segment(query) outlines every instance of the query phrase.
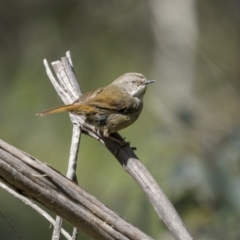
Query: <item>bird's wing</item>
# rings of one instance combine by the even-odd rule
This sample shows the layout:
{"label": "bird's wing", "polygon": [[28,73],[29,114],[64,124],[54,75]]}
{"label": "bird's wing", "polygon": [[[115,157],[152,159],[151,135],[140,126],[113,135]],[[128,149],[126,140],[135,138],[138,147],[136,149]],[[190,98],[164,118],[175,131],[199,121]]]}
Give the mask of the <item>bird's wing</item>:
{"label": "bird's wing", "polygon": [[95,97],[91,98],[88,102],[83,104],[95,107],[99,109],[103,112],[110,113],[126,113],[138,107],[139,102],[137,102],[135,98],[131,97],[126,91],[124,91],[113,85],[106,87],[105,89],[104,87],[104,91],[99,92]]}
{"label": "bird's wing", "polygon": [[91,91],[88,92],[79,97],[73,104],[78,104],[82,103],[81,104],[88,101],[89,100],[95,97],[105,89],[103,88],[99,88],[99,89]]}

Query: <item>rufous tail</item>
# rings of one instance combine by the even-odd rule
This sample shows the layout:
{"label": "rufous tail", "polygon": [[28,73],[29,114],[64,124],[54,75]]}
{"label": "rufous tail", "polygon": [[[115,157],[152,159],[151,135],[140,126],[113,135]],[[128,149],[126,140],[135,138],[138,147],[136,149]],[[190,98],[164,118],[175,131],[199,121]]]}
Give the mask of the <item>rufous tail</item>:
{"label": "rufous tail", "polygon": [[70,104],[71,105],[67,105],[63,106],[50,109],[37,114],[35,115],[41,116],[41,117],[56,113],[58,113],[68,111],[74,110],[80,107],[78,106],[80,105],[76,105]]}

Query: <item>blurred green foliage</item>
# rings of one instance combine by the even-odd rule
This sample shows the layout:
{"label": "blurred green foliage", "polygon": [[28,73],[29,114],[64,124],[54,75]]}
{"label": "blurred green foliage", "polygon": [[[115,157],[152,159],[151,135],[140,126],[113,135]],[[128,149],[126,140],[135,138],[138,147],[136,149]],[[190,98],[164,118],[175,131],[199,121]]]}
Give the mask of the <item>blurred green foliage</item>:
{"label": "blurred green foliage", "polygon": [[[201,107],[193,109],[189,114],[187,105],[172,114],[176,117],[176,126],[172,127],[170,123],[161,119],[160,103],[152,101],[153,95],[159,96],[159,88],[164,86],[153,68],[155,52],[165,51],[157,46],[154,31],[156,23],[148,1],[139,0],[109,1],[45,1],[11,1],[3,0],[0,9],[0,27],[1,31],[0,46],[0,135],[2,139],[58,169],[62,174],[66,172],[72,129],[67,113],[41,118],[34,115],[38,112],[62,104],[46,75],[42,61],[45,57],[50,62],[59,59],[67,50],[71,51],[76,73],[83,92],[108,84],[117,77],[126,72],[141,72],[149,79],[156,79],[156,85],[149,86],[145,99],[145,105],[142,115],[135,124],[120,133],[137,148],[136,153],[156,179],[175,206],[195,239],[239,239],[240,202],[239,171],[240,164],[239,97],[240,23],[239,18],[240,6],[238,1],[200,1],[196,4],[198,24],[198,45],[196,49],[196,61],[193,90],[194,99],[200,102]],[[78,179],[80,185],[130,222],[144,231],[155,239],[173,239],[161,222],[137,184],[128,176],[110,153],[96,141],[86,136],[82,136],[78,164]],[[24,239],[50,239],[52,230],[43,218],[2,190],[0,190],[0,209]],[[0,239],[17,239],[4,220],[0,216]],[[70,231],[71,227],[65,222],[66,228]],[[89,239],[81,235],[79,239]]]}

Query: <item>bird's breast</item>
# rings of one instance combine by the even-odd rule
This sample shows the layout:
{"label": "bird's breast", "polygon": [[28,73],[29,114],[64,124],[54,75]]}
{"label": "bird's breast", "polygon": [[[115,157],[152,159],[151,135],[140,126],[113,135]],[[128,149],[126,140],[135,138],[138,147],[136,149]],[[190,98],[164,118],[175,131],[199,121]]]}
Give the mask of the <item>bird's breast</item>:
{"label": "bird's breast", "polygon": [[110,134],[121,130],[129,126],[135,122],[138,118],[141,112],[143,107],[140,103],[137,108],[125,109],[125,111],[116,113],[101,113],[94,115],[94,119],[89,119],[91,124],[95,125],[96,128],[102,131],[106,130],[107,129],[109,133]]}

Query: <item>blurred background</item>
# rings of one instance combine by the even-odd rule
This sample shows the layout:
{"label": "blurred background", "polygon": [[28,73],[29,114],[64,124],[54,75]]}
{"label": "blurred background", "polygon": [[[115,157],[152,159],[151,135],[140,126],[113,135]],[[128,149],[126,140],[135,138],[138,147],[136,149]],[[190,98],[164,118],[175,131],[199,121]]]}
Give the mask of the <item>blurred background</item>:
{"label": "blurred background", "polygon": [[[156,79],[155,85],[149,85],[145,98],[145,105],[141,116],[135,124],[120,133],[137,148],[136,154],[152,174],[176,208],[194,238],[203,240],[214,239],[240,239],[240,104],[240,1],[215,0],[209,1],[171,0],[75,1],[45,1],[47,0],[1,1],[0,14],[0,27],[1,31],[0,44],[0,138],[56,168],[64,174],[66,172],[72,127],[67,114],[58,114],[44,118],[36,117],[36,113],[62,104],[47,76],[42,62],[45,57],[50,62],[59,59],[67,50],[71,51],[76,73],[83,92],[107,85],[117,77],[126,72],[141,72],[149,79]],[[97,141],[87,136],[82,136],[78,164],[78,179],[81,186],[134,225],[156,239],[173,239],[134,180],[124,171],[112,155]],[[24,239],[50,239],[52,232],[48,222],[31,209],[0,189],[0,210]],[[0,215],[0,237],[7,240],[18,238]],[[90,239],[80,233],[79,239]],[[70,230],[70,226],[64,222],[64,227]]]}

